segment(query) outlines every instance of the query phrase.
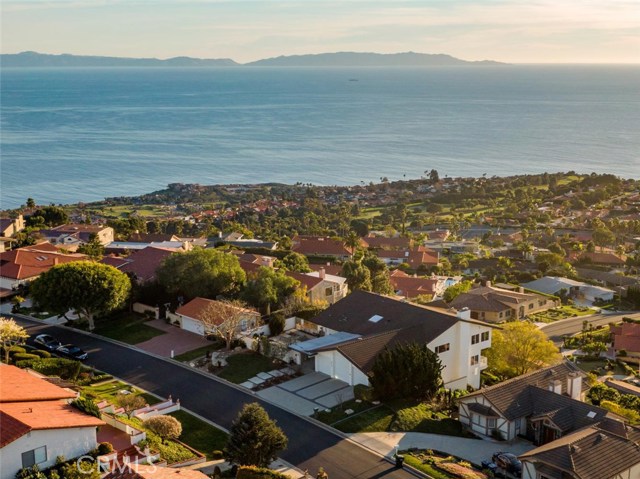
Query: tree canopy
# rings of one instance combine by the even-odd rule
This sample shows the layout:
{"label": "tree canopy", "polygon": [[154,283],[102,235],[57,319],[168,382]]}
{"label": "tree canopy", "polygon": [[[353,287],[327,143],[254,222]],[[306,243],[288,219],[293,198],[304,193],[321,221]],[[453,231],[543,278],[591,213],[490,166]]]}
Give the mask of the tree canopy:
{"label": "tree canopy", "polygon": [[286,275],[283,271],[261,266],[256,273],[249,277],[242,295],[246,302],[258,308],[262,308],[266,310],[266,314],[270,314],[271,308],[283,306],[287,298],[293,294],[300,285],[299,281],[291,277]]}
{"label": "tree canopy", "polygon": [[229,438],[224,451],[225,459],[233,464],[242,465],[251,465],[261,467],[266,467],[277,458],[278,453],[287,448],[288,440],[284,433],[268,415],[266,411],[257,403],[245,404],[231,426]]}
{"label": "tree canopy", "polygon": [[162,438],[162,442],[165,443],[167,438],[177,439],[182,434],[182,424],[174,417],[167,415],[157,415],[159,416],[154,416],[144,421],[144,426]]}
{"label": "tree canopy", "polygon": [[506,323],[500,327],[503,329],[495,329],[492,334],[492,346],[487,351],[488,364],[491,370],[501,377],[510,378],[556,363],[561,359],[558,349],[551,340],[547,338],[545,334],[532,323],[520,321]]}
{"label": "tree canopy", "polygon": [[210,303],[202,312],[199,318],[203,324],[206,332],[211,331],[216,335],[225,341],[227,350],[230,350],[232,342],[238,332],[240,332],[242,322],[251,316],[251,314],[244,303],[238,300],[221,300]]}
{"label": "tree canopy", "polygon": [[303,273],[310,272],[311,270],[308,260],[305,256],[299,253],[291,252],[282,259],[282,266],[289,271],[293,271]]}
{"label": "tree canopy", "polygon": [[174,254],[166,258],[157,272],[158,281],[171,293],[191,297],[197,297],[214,298],[219,295],[232,295],[237,294],[246,279],[245,271],[240,267],[239,261],[235,255],[227,254],[219,250],[197,248],[190,251],[178,254]]}
{"label": "tree canopy", "polygon": [[369,269],[371,284],[371,291],[381,294],[391,294],[394,292],[390,282],[390,276],[388,267],[383,261],[373,254],[369,253],[363,258],[362,263],[365,267]]}
{"label": "tree canopy", "polygon": [[444,366],[436,353],[432,351],[424,344],[410,343],[386,349],[376,357],[373,367],[370,381],[376,395],[382,400],[401,398],[410,398],[420,400],[430,400],[442,385],[441,373]]}
{"label": "tree canopy", "polygon": [[472,285],[472,281],[462,281],[458,283],[451,286],[446,289],[443,295],[444,301],[449,302],[453,301],[459,295],[467,292],[471,289]]}
{"label": "tree canopy", "polygon": [[0,343],[2,346],[5,356],[5,362],[8,363],[10,355],[10,347],[16,345],[24,343],[29,336],[29,335],[25,329],[17,324],[13,319],[2,317],[0,317]]}
{"label": "tree canopy", "polygon": [[41,307],[60,314],[64,314],[69,310],[74,310],[81,319],[88,321],[90,330],[94,329],[94,315],[106,314],[123,306],[128,298],[131,290],[131,283],[129,277],[124,273],[109,265],[87,261],[78,261],[55,266],[38,277],[30,286],[30,293],[33,300]]}
{"label": "tree canopy", "polygon": [[346,278],[348,286],[350,291],[358,290],[371,291],[372,287],[371,278],[371,272],[360,260],[353,260],[346,261],[343,265],[341,275]]}

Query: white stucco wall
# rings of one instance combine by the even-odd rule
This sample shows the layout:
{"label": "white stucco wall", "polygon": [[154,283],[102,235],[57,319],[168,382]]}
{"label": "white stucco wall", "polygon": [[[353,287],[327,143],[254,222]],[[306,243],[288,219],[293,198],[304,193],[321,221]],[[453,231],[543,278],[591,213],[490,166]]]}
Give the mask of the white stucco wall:
{"label": "white stucco wall", "polygon": [[181,327],[183,330],[198,334],[204,336],[204,326],[202,322],[184,316],[180,316],[181,320]]}
{"label": "white stucco wall", "polygon": [[96,433],[96,426],[89,427],[45,430],[35,430],[0,449],[0,479],[13,479],[15,475],[22,467],[22,453],[44,446],[47,448],[47,461],[39,464],[41,469],[55,465],[57,455],[63,455],[68,460],[83,455],[97,446]]}
{"label": "white stucco wall", "polygon": [[315,357],[315,370],[331,376],[333,378],[341,380],[352,386],[358,384],[369,385],[369,381],[367,376],[340,353],[335,351],[325,351],[318,353]]}

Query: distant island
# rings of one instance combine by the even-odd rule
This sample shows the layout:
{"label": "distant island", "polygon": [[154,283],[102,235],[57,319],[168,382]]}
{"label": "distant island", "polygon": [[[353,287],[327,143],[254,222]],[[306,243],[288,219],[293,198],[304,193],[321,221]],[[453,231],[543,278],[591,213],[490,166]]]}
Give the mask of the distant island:
{"label": "distant island", "polygon": [[231,59],[202,59],[183,56],[166,59],[148,58],[134,58],[99,56],[84,56],[68,54],[54,55],[28,51],[15,54],[0,54],[0,62],[3,67],[191,67],[273,66],[294,67],[424,67],[480,65],[504,65],[504,63],[489,60],[477,61],[466,61],[444,54],[430,54],[409,52],[390,54],[347,52],[282,56],[241,64]]}

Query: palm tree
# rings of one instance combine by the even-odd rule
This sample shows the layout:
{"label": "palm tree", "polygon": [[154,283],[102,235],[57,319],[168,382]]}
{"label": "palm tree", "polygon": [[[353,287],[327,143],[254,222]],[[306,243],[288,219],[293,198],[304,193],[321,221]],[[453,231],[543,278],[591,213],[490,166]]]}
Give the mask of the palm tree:
{"label": "palm tree", "polygon": [[351,229],[344,239],[345,246],[350,250],[351,254],[351,258],[352,260],[357,247],[360,245],[360,237]]}

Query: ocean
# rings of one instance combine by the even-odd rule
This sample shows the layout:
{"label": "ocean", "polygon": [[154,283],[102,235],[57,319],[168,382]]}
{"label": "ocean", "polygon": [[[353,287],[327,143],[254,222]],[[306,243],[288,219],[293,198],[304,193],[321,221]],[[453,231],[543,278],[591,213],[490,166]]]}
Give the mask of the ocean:
{"label": "ocean", "polygon": [[0,209],[16,208],[32,196],[38,204],[89,202],[112,196],[129,196],[152,192],[175,182],[208,184],[281,182],[344,185],[420,177],[426,170],[437,169],[441,176],[487,176],[564,171],[611,173],[624,177],[640,179],[640,66],[558,66],[525,65],[379,69],[375,68],[275,68],[263,67],[187,68],[2,69],[0,73]]}

